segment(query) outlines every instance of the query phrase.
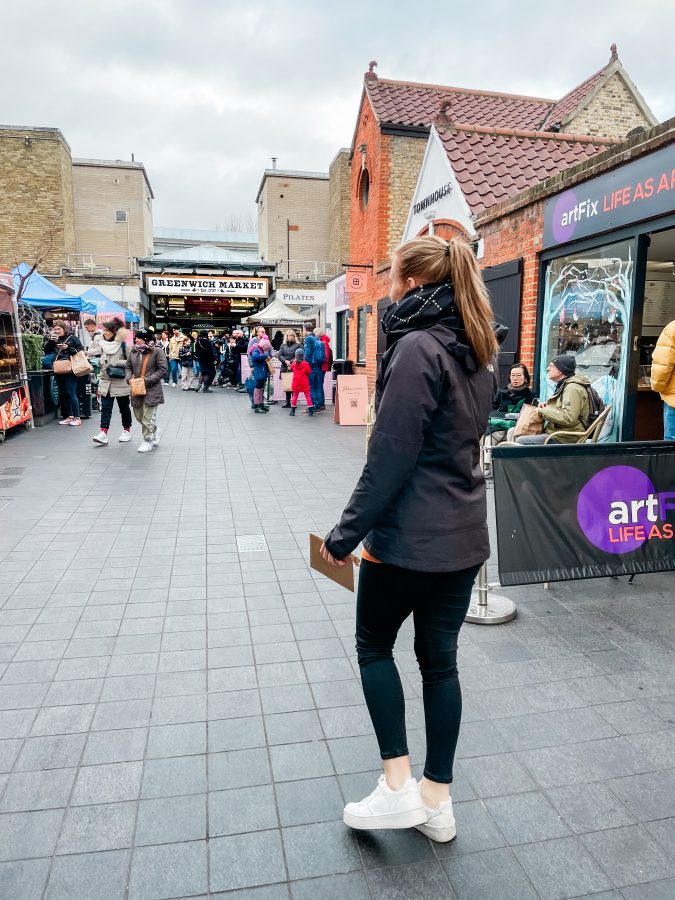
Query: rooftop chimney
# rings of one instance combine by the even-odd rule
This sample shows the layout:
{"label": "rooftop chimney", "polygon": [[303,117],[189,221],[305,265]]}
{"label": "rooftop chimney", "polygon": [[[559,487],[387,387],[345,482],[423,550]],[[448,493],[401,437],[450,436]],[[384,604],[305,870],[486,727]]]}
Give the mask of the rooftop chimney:
{"label": "rooftop chimney", "polygon": [[272,169],[275,170],[276,170],[277,166],[277,157],[273,157],[271,158],[272,164]]}

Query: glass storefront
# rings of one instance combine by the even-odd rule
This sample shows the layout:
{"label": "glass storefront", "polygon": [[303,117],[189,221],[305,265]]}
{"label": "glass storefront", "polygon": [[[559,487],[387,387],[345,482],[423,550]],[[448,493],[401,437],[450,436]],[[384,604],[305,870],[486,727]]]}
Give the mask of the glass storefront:
{"label": "glass storefront", "polygon": [[583,251],[552,260],[547,264],[544,285],[544,299],[540,348],[538,396],[544,401],[554,393],[555,385],[546,377],[546,366],[551,359],[562,354],[576,356],[577,373],[587,377],[606,405],[613,406],[600,440],[620,441],[630,353],[629,338],[635,266],[635,241],[625,240],[588,251]]}

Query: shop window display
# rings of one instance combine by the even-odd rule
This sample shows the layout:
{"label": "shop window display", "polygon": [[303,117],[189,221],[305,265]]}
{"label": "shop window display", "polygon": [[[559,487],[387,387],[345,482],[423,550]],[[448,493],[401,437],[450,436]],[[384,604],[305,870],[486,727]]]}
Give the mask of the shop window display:
{"label": "shop window display", "polygon": [[624,403],[629,352],[627,327],[630,323],[634,271],[633,242],[625,241],[594,250],[554,259],[547,265],[539,368],[540,376],[539,397],[546,400],[554,392],[555,386],[546,378],[546,366],[551,359],[560,354],[576,356],[577,373],[587,377],[606,405],[613,406],[600,440],[619,440]]}

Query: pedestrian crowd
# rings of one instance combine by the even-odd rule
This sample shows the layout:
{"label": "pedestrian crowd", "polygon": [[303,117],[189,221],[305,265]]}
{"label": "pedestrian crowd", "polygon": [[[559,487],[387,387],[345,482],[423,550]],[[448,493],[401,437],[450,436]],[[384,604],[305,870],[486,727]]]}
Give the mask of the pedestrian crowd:
{"label": "pedestrian crowd", "polygon": [[157,423],[157,408],[164,403],[163,386],[206,394],[212,393],[215,386],[248,395],[252,412],[265,414],[271,409],[270,388],[278,368],[286,400],[280,407],[295,415],[299,397],[304,396],[309,417],[325,410],[324,379],[333,362],[329,336],[307,322],[300,337],[295,330],[277,331],[271,340],[264,327],[258,326],[247,337],[242,330],[225,331],[219,337],[212,331],[203,330],[186,333],[177,325],[158,334],[151,328],[129,332],[121,320],[114,319],[99,325],[93,318],[84,322],[86,347],[66,322],[55,323],[44,343],[42,365],[55,371],[62,414],[61,425],[78,426],[82,424],[74,359],[81,354],[90,373],[101,414],[100,431],[92,440],[100,446],[108,445],[113,410],[116,402],[123,426],[118,442],[131,441],[132,413],[141,425],[143,439],[138,452],[148,452],[159,444],[160,432]]}

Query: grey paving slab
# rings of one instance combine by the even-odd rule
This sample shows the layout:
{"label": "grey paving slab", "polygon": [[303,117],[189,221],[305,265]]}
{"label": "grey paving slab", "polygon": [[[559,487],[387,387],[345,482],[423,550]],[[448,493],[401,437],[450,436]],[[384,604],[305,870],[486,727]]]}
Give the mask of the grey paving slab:
{"label": "grey paving slab", "polygon": [[102,886],[105,885],[106,900],[124,900],[130,851],[126,850],[118,850],[109,852],[80,854],[57,857],[54,861],[44,897],[53,900],[71,900],[76,897],[80,900],[100,900]]}
{"label": "grey paving slab", "polygon": [[161,900],[168,897],[179,897],[183,894],[193,894],[208,890],[208,870],[206,841],[187,842],[152,846],[136,847],[133,852],[128,896],[130,900]]}
{"label": "grey paving slab", "polygon": [[245,835],[234,835],[213,838],[210,842],[210,891],[231,891],[235,889],[286,881],[286,872],[279,830],[251,832]]}
{"label": "grey paving slab", "polygon": [[433,900],[440,897],[455,900],[455,896],[443,868],[439,863],[425,861],[411,865],[371,870],[368,874],[367,879],[373,900],[388,900],[392,898],[403,900]]}

